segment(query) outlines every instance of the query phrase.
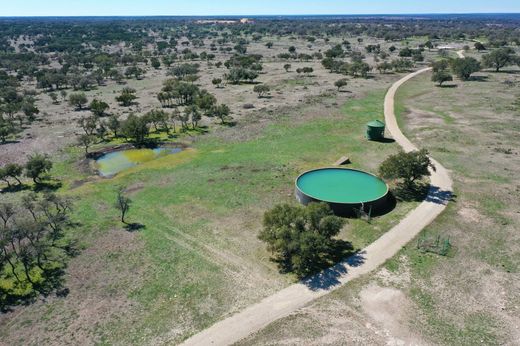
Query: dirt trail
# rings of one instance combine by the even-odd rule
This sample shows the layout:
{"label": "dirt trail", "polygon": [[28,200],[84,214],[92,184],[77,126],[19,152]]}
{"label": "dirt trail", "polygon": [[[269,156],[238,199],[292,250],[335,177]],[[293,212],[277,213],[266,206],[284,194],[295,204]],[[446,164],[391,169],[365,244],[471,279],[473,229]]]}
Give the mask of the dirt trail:
{"label": "dirt trail", "polygon": [[[272,322],[286,316],[316,299],[328,293],[346,283],[377,268],[394,255],[444,210],[451,196],[452,182],[446,169],[433,159],[436,169],[432,171],[430,188],[427,198],[414,210],[409,213],[401,222],[363,250],[360,254],[355,255],[320,273],[296,284],[290,286],[272,295],[236,314],[226,318],[186,340],[182,345],[230,345],[260,330]],[[394,111],[394,101],[395,93],[401,85],[413,77],[430,70],[429,67],[410,74],[395,83],[389,90],[385,98],[384,106],[387,129],[399,145],[406,151],[417,150],[416,146],[405,137],[398,126]]]}

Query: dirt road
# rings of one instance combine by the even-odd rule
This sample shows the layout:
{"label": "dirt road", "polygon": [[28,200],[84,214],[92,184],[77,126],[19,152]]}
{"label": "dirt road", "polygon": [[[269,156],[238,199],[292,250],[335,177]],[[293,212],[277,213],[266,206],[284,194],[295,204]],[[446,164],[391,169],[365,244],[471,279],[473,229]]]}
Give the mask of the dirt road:
{"label": "dirt road", "polygon": [[[230,345],[260,330],[272,322],[288,315],[312,301],[328,293],[346,283],[362,275],[373,271],[394,255],[444,210],[451,196],[452,182],[446,169],[435,160],[436,171],[432,171],[430,188],[427,198],[416,209],[412,211],[397,225],[367,247],[360,254],[353,256],[322,272],[308,279],[288,287],[270,296],[238,313],[218,322],[209,328],[193,336],[184,342],[183,345]],[[387,129],[399,145],[406,151],[417,150],[416,146],[405,137],[398,126],[394,111],[394,99],[396,91],[402,84],[419,74],[426,72],[431,69],[427,68],[410,74],[397,82],[390,88],[385,98],[385,117]]]}

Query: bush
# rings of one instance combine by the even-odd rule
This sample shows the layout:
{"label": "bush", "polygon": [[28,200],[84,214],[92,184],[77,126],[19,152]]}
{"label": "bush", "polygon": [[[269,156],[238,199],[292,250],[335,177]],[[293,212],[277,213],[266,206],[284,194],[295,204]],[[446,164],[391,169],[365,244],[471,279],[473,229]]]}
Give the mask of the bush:
{"label": "bush", "polygon": [[334,84],[338,89],[338,91],[340,91],[342,87],[346,86],[348,84],[347,79],[339,79],[341,80],[337,80]]}
{"label": "bush", "polygon": [[269,86],[260,84],[261,85],[256,85],[253,90],[254,90],[255,93],[257,93],[259,98],[264,97],[270,92],[270,90]]}

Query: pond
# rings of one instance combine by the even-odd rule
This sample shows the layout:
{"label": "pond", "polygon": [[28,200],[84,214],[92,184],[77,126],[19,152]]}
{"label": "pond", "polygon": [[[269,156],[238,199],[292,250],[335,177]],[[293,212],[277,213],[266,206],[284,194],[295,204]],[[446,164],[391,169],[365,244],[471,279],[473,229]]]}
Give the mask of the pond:
{"label": "pond", "polygon": [[100,175],[106,177],[112,176],[122,171],[133,167],[143,163],[151,161],[164,156],[181,152],[182,148],[175,148],[159,147],[154,149],[132,149],[117,151],[105,154],[96,160],[96,167]]}

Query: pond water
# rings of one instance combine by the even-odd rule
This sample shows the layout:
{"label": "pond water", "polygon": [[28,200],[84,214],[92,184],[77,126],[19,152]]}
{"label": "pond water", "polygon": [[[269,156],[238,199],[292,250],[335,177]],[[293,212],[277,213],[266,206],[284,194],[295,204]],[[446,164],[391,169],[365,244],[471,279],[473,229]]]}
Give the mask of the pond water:
{"label": "pond water", "polygon": [[112,176],[122,171],[143,163],[151,161],[164,156],[181,152],[182,148],[169,148],[159,147],[154,149],[131,149],[118,151],[109,153],[102,156],[96,160],[96,167],[100,175],[106,177]]}

